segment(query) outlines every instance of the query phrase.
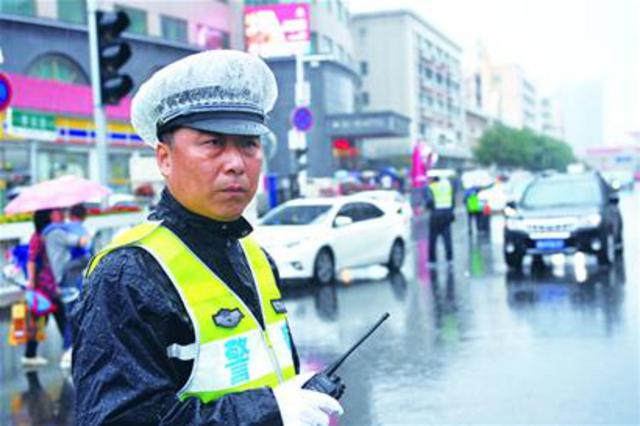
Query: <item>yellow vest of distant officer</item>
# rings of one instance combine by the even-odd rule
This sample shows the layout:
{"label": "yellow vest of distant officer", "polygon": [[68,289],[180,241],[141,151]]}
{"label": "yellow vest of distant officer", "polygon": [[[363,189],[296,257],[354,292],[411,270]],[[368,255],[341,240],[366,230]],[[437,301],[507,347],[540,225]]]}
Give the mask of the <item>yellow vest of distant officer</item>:
{"label": "yellow vest of distant officer", "polygon": [[442,179],[439,181],[430,183],[429,187],[432,193],[434,204],[434,209],[449,209],[453,207],[453,191],[451,183],[446,179]]}
{"label": "yellow vest of distant officer", "polygon": [[151,254],[162,267],[171,280],[187,310],[195,331],[195,344],[186,346],[176,344],[168,345],[167,356],[184,360],[193,360],[193,367],[188,381],[178,393],[179,398],[198,397],[204,402],[215,400],[227,394],[266,386],[273,387],[295,376],[291,342],[286,313],[270,264],[263,251],[252,239],[245,237],[239,241],[249,264],[256,286],[265,325],[264,329],[245,303],[174,234],[158,222],[147,222],[132,229],[116,239],[93,259],[87,272],[88,276],[105,255],[114,249],[125,246],[137,246]]}

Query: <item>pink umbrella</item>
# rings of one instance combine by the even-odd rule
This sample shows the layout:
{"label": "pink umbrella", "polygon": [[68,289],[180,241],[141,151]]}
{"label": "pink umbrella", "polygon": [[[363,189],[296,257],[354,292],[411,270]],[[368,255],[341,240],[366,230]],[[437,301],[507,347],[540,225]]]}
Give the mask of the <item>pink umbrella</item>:
{"label": "pink umbrella", "polygon": [[10,214],[36,211],[36,210],[68,207],[89,200],[103,197],[111,193],[111,190],[96,182],[74,176],[64,176],[59,178],[47,181],[41,182],[23,190],[18,196],[9,203],[5,209],[5,213]]}

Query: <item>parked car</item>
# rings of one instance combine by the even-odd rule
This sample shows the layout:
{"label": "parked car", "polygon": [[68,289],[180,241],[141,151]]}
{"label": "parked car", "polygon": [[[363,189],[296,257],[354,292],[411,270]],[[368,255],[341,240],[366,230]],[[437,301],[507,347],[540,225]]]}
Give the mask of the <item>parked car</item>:
{"label": "parked car", "polygon": [[403,215],[404,223],[409,224],[413,213],[411,205],[405,196],[396,190],[374,190],[362,191],[353,195],[356,197],[361,197],[365,199],[375,200],[383,202],[390,202],[397,206],[399,214]]}
{"label": "parked car", "polygon": [[577,251],[596,255],[599,263],[605,265],[613,263],[616,257],[621,254],[623,247],[622,218],[618,207],[619,195],[604,180],[599,174],[591,172],[580,174],[552,174],[540,176],[528,185],[519,201],[509,202],[505,212],[507,217],[504,235],[504,254],[507,265],[511,268],[520,268],[525,254],[540,256],[557,253],[573,253]]}
{"label": "parked car", "polygon": [[276,208],[259,220],[253,235],[273,258],[283,279],[309,279],[321,284],[332,282],[339,269],[376,264],[386,265],[391,271],[400,269],[404,261],[409,229],[403,212],[395,202],[376,200],[359,195],[331,198],[315,198],[291,200]]}

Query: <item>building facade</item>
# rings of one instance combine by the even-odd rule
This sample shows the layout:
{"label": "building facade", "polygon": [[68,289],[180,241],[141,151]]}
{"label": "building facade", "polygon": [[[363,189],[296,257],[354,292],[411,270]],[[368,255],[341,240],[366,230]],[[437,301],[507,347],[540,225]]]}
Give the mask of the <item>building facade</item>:
{"label": "building facade", "polygon": [[[263,57],[274,72],[278,81],[279,97],[269,119],[274,149],[269,149],[268,173],[287,189],[297,184],[299,173],[303,170],[308,178],[331,178],[337,170],[359,168],[361,162],[362,142],[364,138],[406,133],[407,118],[385,111],[377,111],[373,114],[359,114],[356,103],[360,77],[355,67],[353,42],[350,27],[353,20],[343,2],[337,0],[319,1],[299,1],[247,0],[243,9],[245,31],[244,48]],[[311,110],[313,125],[304,134],[306,150],[296,142],[300,132],[295,132],[292,117],[295,110],[302,106]],[[301,73],[295,72],[299,60]],[[296,84],[302,89],[296,95]]]}
{"label": "building facade", "polygon": [[381,157],[400,154],[408,155],[416,140],[427,140],[440,155],[442,163],[458,163],[470,158],[469,148],[465,145],[465,114],[463,104],[463,96],[461,60],[461,48],[444,34],[411,11],[399,10],[355,15],[353,19],[353,35],[357,47],[356,55],[362,80],[358,106],[361,111],[388,109],[411,118],[409,137],[365,142],[365,152],[372,157]]}
{"label": "building facade", "polygon": [[[98,177],[98,162],[95,145],[91,88],[86,5],[85,0],[3,0],[0,4],[0,38],[3,60],[0,70],[9,76],[14,90],[13,100],[9,109],[0,115],[0,187],[9,190],[11,186],[26,185],[70,173],[94,179]],[[134,90],[156,70],[177,59],[203,49],[230,47],[231,10],[226,1],[163,3],[140,1],[105,1],[99,3],[101,10],[124,10],[130,16],[131,24],[124,36],[132,48],[132,57],[122,70],[134,79]],[[153,155],[152,151],[143,144],[129,124],[129,97],[125,97],[118,106],[107,108],[108,122],[108,183],[116,191],[128,192],[132,191],[128,160],[134,155]]]}
{"label": "building facade", "polygon": [[493,119],[498,121],[507,126],[519,129],[527,128],[536,131],[540,131],[539,114],[539,102],[535,85],[528,79],[523,69],[518,65],[498,65],[493,63],[486,49],[482,46],[477,46],[476,59],[471,69],[465,73],[465,100],[467,105],[472,108],[483,112]]}
{"label": "building facade", "polygon": [[563,140],[565,136],[564,131],[564,127],[561,108],[557,99],[550,97],[545,97],[540,100],[539,107],[539,118],[540,132],[545,135],[559,140]]}
{"label": "building facade", "polygon": [[[135,92],[141,83],[164,65],[201,50],[223,48],[248,49],[247,16],[249,11],[264,11],[270,25],[293,11],[294,16],[284,27],[301,25],[299,13],[303,11],[307,22],[297,36],[307,31],[307,49],[303,53],[303,67],[307,90],[307,103],[313,115],[313,126],[307,131],[306,172],[309,177],[330,177],[339,169],[355,167],[364,138],[395,136],[407,134],[408,118],[391,111],[369,111],[359,114],[356,101],[361,78],[357,71],[351,30],[352,18],[343,2],[338,0],[289,2],[249,0],[245,3],[225,0],[154,2],[143,0],[101,0],[98,6],[100,10],[123,10],[129,16],[131,24],[123,38],[131,45],[132,57],[121,70],[133,78]],[[3,58],[0,70],[15,83],[16,92],[10,109],[0,116],[0,188],[29,184],[70,173],[94,179],[98,178],[98,160],[95,145],[90,74],[86,0],[3,0],[0,4],[0,46]],[[295,54],[263,57],[278,79],[280,96],[268,120],[273,133],[266,138],[268,172],[284,179],[295,178],[301,168],[301,157],[289,147],[293,110],[300,105],[295,94],[296,66]],[[117,107],[108,107],[108,184],[117,191],[129,192],[135,189],[131,180],[130,159],[134,156],[150,156],[154,153],[143,144],[129,125],[129,95]],[[348,143],[346,150],[335,144],[336,140]]]}

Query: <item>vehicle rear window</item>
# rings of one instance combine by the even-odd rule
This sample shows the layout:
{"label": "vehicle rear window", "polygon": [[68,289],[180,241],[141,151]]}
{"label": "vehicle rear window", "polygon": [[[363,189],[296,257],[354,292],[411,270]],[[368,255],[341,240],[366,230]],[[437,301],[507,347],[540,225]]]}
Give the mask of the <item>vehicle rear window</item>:
{"label": "vehicle rear window", "polygon": [[326,213],[331,209],[331,205],[301,205],[297,206],[289,206],[274,210],[266,215],[262,222],[263,225],[306,225],[319,222],[324,218]]}
{"label": "vehicle rear window", "polygon": [[587,179],[580,180],[551,180],[535,182],[528,187],[523,196],[522,203],[523,207],[534,208],[563,206],[586,205],[596,205],[601,204],[602,200],[601,188],[597,180]]}

